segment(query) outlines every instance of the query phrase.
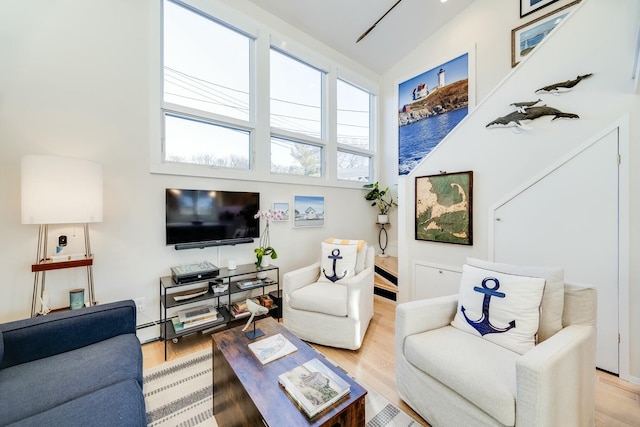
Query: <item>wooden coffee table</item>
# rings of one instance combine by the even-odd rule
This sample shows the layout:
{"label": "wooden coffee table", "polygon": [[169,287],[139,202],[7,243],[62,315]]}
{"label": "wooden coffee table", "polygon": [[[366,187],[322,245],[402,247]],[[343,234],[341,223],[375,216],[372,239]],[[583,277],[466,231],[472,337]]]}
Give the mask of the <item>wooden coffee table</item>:
{"label": "wooden coffee table", "polygon": [[[295,352],[264,365],[256,358],[248,347],[251,342],[241,330],[242,326],[213,334],[213,410],[218,425],[226,427],[231,426],[263,425],[272,426],[365,426],[365,396],[367,391],[343,371],[326,360],[323,355],[298,338],[272,318],[268,317],[257,321],[256,327],[265,332],[265,337],[256,338],[256,341],[280,333],[298,348]],[[314,358],[319,359],[350,384],[350,393],[344,397],[334,405],[310,419],[301,410],[278,383],[278,375]]]}

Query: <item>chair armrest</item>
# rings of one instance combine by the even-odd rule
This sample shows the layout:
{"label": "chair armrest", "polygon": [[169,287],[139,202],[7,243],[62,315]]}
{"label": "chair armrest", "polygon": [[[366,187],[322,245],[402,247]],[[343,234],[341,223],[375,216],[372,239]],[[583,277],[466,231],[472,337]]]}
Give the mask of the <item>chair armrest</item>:
{"label": "chair armrest", "polygon": [[456,313],[458,301],[458,294],[440,297],[418,300],[399,304],[396,308],[396,320],[395,329],[396,351],[403,351],[405,337],[430,330],[437,329],[449,325]]}
{"label": "chair armrest", "polygon": [[0,369],[66,352],[99,342],[123,334],[136,334],[136,307],[134,302],[130,300],[94,306],[77,310],[56,313],[3,324],[0,327],[4,341],[4,355],[0,364]]}
{"label": "chair armrest", "polygon": [[348,312],[350,317],[355,316],[362,318],[371,318],[373,315],[373,299],[374,277],[374,267],[368,267],[356,275],[350,278],[336,282],[336,285],[347,286],[347,296]]}
{"label": "chair armrest", "polygon": [[348,292],[352,292],[357,291],[360,289],[364,289],[369,288],[373,289],[374,284],[373,280],[374,276],[374,267],[370,267],[365,269],[356,275],[346,279],[341,280],[335,283],[337,285],[342,285],[347,286]]}
{"label": "chair armrest", "polygon": [[320,272],[320,263],[318,262],[311,265],[287,272],[283,276],[283,287],[284,295],[287,296],[296,290],[312,283],[314,283],[318,280]]}
{"label": "chair armrest", "polygon": [[418,300],[399,304],[396,308],[396,335],[404,338],[411,335],[446,326],[450,324],[454,317],[457,309],[458,295],[451,295],[442,297]]}
{"label": "chair armrest", "polygon": [[556,425],[594,425],[596,331],[593,326],[583,325],[571,325],[539,344],[516,361],[517,383],[517,413],[516,425],[521,426]]}

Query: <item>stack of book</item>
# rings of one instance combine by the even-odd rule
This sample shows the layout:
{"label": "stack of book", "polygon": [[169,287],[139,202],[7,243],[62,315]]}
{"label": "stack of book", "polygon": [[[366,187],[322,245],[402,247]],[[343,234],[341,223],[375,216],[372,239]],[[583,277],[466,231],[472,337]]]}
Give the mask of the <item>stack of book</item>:
{"label": "stack of book", "polygon": [[176,332],[183,331],[181,330],[202,326],[224,320],[222,316],[214,306],[210,305],[205,305],[187,309],[177,313],[177,317],[173,317],[172,320],[173,325]]}
{"label": "stack of book", "polygon": [[[245,301],[238,301],[231,304],[229,308],[231,315],[235,318],[241,318],[249,316],[251,314],[248,309]],[[257,305],[260,302],[255,299],[254,301]]]}
{"label": "stack of book", "polygon": [[293,369],[282,374],[278,378],[280,384],[294,401],[309,418],[312,418],[335,403],[350,392],[350,385],[318,359],[313,359]]}

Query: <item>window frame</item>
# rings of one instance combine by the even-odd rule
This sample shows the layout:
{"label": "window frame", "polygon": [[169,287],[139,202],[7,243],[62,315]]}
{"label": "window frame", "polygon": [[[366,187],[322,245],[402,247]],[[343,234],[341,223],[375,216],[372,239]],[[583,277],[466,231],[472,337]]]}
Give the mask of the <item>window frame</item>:
{"label": "window frame", "polygon": [[[292,184],[360,188],[366,182],[353,180],[337,179],[337,152],[342,151],[371,158],[369,182],[374,182],[378,171],[377,112],[379,84],[362,74],[345,67],[334,59],[329,59],[321,53],[295,41],[294,37],[281,35],[267,26],[217,0],[168,0],[251,38],[250,75],[250,103],[251,113],[247,121],[192,109],[163,101],[163,0],[157,0],[151,8],[151,37],[152,49],[149,86],[150,96],[150,173]],[[322,137],[318,138],[270,127],[270,104],[269,55],[271,48],[323,72],[322,105]],[[218,125],[250,132],[249,169],[245,169],[178,163],[165,161],[164,120],[165,109],[168,114],[188,117]],[[368,150],[337,143],[337,123],[336,82],[338,78],[369,93],[370,149]],[[321,167],[322,175],[317,177],[271,173],[271,136],[292,141],[321,147],[322,153]]]}
{"label": "window frame", "polygon": [[[191,12],[239,34],[247,38],[249,43],[248,49],[249,59],[249,114],[246,120],[241,119],[170,102],[164,100],[164,62],[161,57],[159,70],[161,75],[160,92],[161,128],[161,163],[176,168],[194,169],[191,174],[198,176],[203,172],[199,169],[229,171],[233,173],[247,173],[254,169],[255,165],[254,146],[256,122],[256,100],[255,91],[256,87],[255,76],[256,37],[249,32],[239,28],[235,25],[222,20],[205,10],[200,9],[182,0],[160,0],[161,10],[160,21],[162,36],[164,40],[164,5],[166,1]],[[249,133],[248,168],[236,168],[220,166],[176,162],[167,160],[165,118],[167,114],[207,124],[229,128]],[[165,49],[162,42],[160,48],[162,53]]]}
{"label": "window frame", "polygon": [[[358,181],[338,178],[338,170],[336,170],[336,178],[340,183],[349,182],[356,182],[365,184],[375,182],[374,173],[376,169],[375,162],[377,160],[376,151],[377,146],[375,137],[373,136],[377,134],[375,124],[375,118],[377,118],[376,109],[376,104],[377,96],[373,94],[368,90],[352,82],[346,77],[337,76],[337,79],[369,94],[369,149],[356,147],[338,142],[337,137],[337,122],[336,125],[336,142],[337,148],[336,152],[341,152],[370,158],[369,173],[369,181]],[[337,113],[337,99],[336,101],[336,115]],[[336,169],[337,167],[337,159],[336,161]]]}

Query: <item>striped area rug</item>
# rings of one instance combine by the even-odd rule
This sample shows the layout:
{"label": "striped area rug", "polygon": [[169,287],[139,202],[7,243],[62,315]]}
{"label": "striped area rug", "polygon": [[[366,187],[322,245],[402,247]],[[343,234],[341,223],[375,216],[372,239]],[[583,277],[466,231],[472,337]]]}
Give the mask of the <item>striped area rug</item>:
{"label": "striped area rug", "polygon": [[[217,427],[212,408],[212,357],[211,350],[204,350],[143,371],[143,390],[146,406],[148,427],[193,427],[198,426]],[[366,427],[403,427],[420,425],[408,415],[373,390],[362,384],[368,391],[365,400]]]}

